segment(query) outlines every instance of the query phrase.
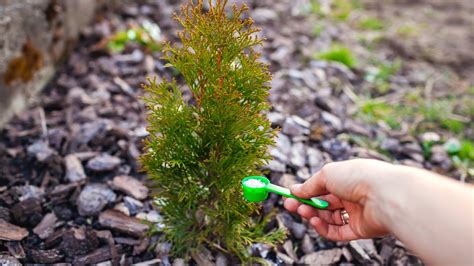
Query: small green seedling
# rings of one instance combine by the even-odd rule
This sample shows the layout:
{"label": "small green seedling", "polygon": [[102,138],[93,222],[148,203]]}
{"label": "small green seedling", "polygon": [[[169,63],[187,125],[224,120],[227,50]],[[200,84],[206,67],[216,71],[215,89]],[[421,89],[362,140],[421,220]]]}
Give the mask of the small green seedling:
{"label": "small green seedling", "polygon": [[242,180],[243,195],[246,200],[250,202],[258,202],[266,200],[268,197],[268,192],[272,192],[285,197],[289,198],[293,198],[301,202],[319,209],[326,209],[329,204],[325,201],[314,197],[310,199],[303,199],[295,196],[291,194],[289,189],[272,184],[270,182],[267,178],[260,176],[249,176]]}

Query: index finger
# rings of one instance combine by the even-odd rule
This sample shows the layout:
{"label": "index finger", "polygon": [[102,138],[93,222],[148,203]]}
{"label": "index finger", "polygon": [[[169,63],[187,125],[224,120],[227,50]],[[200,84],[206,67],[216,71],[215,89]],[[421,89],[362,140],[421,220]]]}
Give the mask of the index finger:
{"label": "index finger", "polygon": [[292,194],[298,197],[308,199],[312,197],[330,193],[326,190],[326,178],[321,174],[321,170],[315,174],[309,179],[302,184],[297,184],[290,187],[290,190]]}

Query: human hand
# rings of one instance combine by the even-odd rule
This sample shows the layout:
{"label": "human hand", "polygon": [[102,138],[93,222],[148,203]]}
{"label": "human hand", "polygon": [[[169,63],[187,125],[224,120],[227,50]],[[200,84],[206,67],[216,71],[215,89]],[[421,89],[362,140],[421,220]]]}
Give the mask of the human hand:
{"label": "human hand", "polygon": [[[310,222],[320,235],[331,240],[342,241],[386,235],[389,231],[385,224],[383,214],[383,202],[378,195],[389,192],[387,188],[384,183],[391,176],[396,175],[397,171],[391,164],[375,160],[363,159],[356,159],[347,161],[330,163],[326,165],[317,173],[303,184],[293,185],[290,189],[292,194],[298,197],[305,198],[317,197],[329,202],[328,210],[319,210],[290,198],[285,199],[284,206],[291,212],[297,213]],[[345,209],[349,215],[349,223],[344,225],[340,214]]]}

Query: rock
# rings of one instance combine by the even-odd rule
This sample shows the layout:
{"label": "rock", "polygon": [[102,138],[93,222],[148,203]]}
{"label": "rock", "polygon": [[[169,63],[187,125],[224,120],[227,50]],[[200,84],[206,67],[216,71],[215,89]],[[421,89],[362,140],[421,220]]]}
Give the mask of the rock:
{"label": "rock", "polygon": [[390,152],[395,154],[400,153],[402,148],[398,139],[392,138],[387,138],[382,141],[381,146],[382,149]]}
{"label": "rock", "polygon": [[268,169],[272,171],[279,172],[286,172],[286,164],[274,159],[270,161],[269,162],[266,166],[263,167],[266,169]]}
{"label": "rock", "polygon": [[304,181],[308,180],[311,176],[311,173],[310,173],[308,168],[307,167],[303,167],[303,168],[298,169],[296,174],[299,180],[304,180]]}
{"label": "rock", "polygon": [[293,242],[291,240],[287,240],[283,245],[283,248],[288,256],[294,261],[296,261],[298,258],[298,256],[297,256],[293,246]]}
{"label": "rock", "polygon": [[116,204],[113,209],[118,211],[128,216],[131,216],[130,211],[123,202]]}
{"label": "rock", "polygon": [[334,159],[335,160],[344,160],[348,158],[349,154],[350,147],[348,143],[346,142],[342,142],[336,139],[330,139],[328,140],[324,140],[322,143],[322,148],[331,155]]}
{"label": "rock", "polygon": [[299,263],[307,265],[327,265],[334,264],[340,261],[341,256],[342,252],[340,248],[333,248],[335,249],[323,250],[311,253],[302,257],[299,262]]}
{"label": "rock", "polygon": [[17,259],[12,256],[6,255],[0,255],[0,265],[17,266],[22,266],[22,265]]}
{"label": "rock", "polygon": [[253,252],[251,253],[255,254],[257,251],[261,258],[266,258],[271,250],[272,249],[269,245],[261,243],[257,243],[253,245],[252,245],[251,249]]}
{"label": "rock", "polygon": [[433,132],[424,132],[420,137],[421,142],[424,143],[429,143],[438,142],[442,139],[441,138],[437,133]]}
{"label": "rock", "polygon": [[315,173],[319,171],[323,166],[325,163],[325,161],[322,152],[314,148],[310,147],[308,147],[307,150],[307,158],[308,164],[310,167],[310,172],[314,174]]}
{"label": "rock", "polygon": [[84,171],[84,169],[80,160],[73,154],[69,154],[71,155],[67,155],[64,159],[66,170],[66,176],[65,178],[70,182],[77,182],[82,181],[86,179],[86,175]]}
{"label": "rock", "polygon": [[197,264],[198,265],[214,265],[213,261],[214,259],[211,252],[207,249],[203,247],[199,250],[192,253],[191,256],[193,259]]}
{"label": "rock", "polygon": [[376,252],[374,244],[372,239],[363,239],[359,240],[354,240],[349,242],[349,246],[352,250],[355,258],[358,262],[364,264],[368,264],[372,262],[371,258],[368,254],[376,254]]}
{"label": "rock", "polygon": [[113,170],[119,166],[121,162],[120,158],[113,156],[110,155],[106,153],[102,153],[89,160],[87,164],[87,168],[94,171],[98,172],[102,172],[109,171]]}
{"label": "rock", "polygon": [[147,187],[143,185],[140,181],[130,176],[125,176],[121,175],[123,176],[118,176],[114,177],[113,182],[113,187],[139,200],[141,200],[145,199],[148,195],[149,191]]}
{"label": "rock", "polygon": [[278,183],[280,186],[288,188],[292,185],[297,183],[296,178],[294,175],[288,174],[284,174],[279,178]]}
{"label": "rock", "polygon": [[99,245],[99,241],[97,235],[95,231],[88,228],[82,227],[77,228],[72,228],[66,231],[62,236],[61,248],[68,257],[74,257],[80,255],[84,255],[97,249]]}
{"label": "rock", "polygon": [[39,200],[41,200],[45,193],[43,188],[41,188],[31,185],[26,185],[24,186],[18,187],[18,192],[20,195],[19,200],[22,201],[23,201],[30,198],[35,198]]}
{"label": "rock", "polygon": [[254,19],[256,23],[265,23],[270,21],[275,20],[278,18],[278,14],[273,10],[268,8],[257,8],[252,11],[252,18]]}
{"label": "rock", "polygon": [[229,265],[228,259],[227,258],[222,252],[218,252],[216,256],[216,264],[214,265],[219,266],[225,266]]}
{"label": "rock", "polygon": [[86,186],[81,192],[78,198],[77,203],[78,207],[78,211],[81,216],[85,216],[94,215],[98,214],[108,203],[112,203],[116,201],[116,196],[114,192],[104,184],[94,184],[94,183]]}
{"label": "rock", "polygon": [[297,239],[302,239],[304,236],[307,230],[307,229],[305,225],[301,223],[293,222],[291,225],[290,230],[293,236]]}
{"label": "rock", "polygon": [[440,165],[443,169],[447,170],[451,168],[452,166],[452,161],[448,154],[442,145],[436,145],[431,148],[431,156],[430,160],[435,164],[436,164]]}
{"label": "rock", "polygon": [[5,245],[7,248],[9,253],[15,257],[17,259],[24,259],[26,256],[25,252],[21,243],[22,242],[16,241],[8,241],[10,242],[6,242]]}
{"label": "rock", "polygon": [[52,212],[45,215],[42,220],[32,231],[42,239],[45,239],[52,235],[54,231],[54,227],[57,220],[57,219],[56,215]]}
{"label": "rock", "polygon": [[347,260],[345,261],[351,262],[353,259],[352,255],[348,248],[347,247],[343,247],[342,249],[342,253],[343,257]]}
{"label": "rock", "polygon": [[185,266],[187,265],[184,259],[180,258],[178,258],[174,260],[172,264],[172,266]]}
{"label": "rock", "polygon": [[140,237],[144,235],[148,231],[149,227],[148,225],[142,223],[137,218],[129,217],[117,211],[113,210],[109,210],[102,212],[99,216],[99,222],[102,226],[116,230],[133,236]]}
{"label": "rock", "polygon": [[305,234],[303,238],[301,243],[301,247],[302,251],[306,254],[309,254],[313,252],[315,247],[314,244],[313,240],[311,238],[308,234]]}
{"label": "rock", "polygon": [[31,251],[30,249],[30,254],[33,261],[37,263],[50,264],[57,262],[58,262],[63,259],[64,256],[61,254],[60,250],[56,249],[46,250],[38,250],[32,249]]}
{"label": "rock", "polygon": [[0,219],[0,238],[1,240],[10,241],[20,241],[26,237],[27,235],[28,237],[28,231],[25,229],[21,227],[12,224],[2,219]]}
{"label": "rock", "polygon": [[423,150],[421,146],[417,143],[413,142],[411,142],[403,145],[403,152],[406,154],[423,154]]}
{"label": "rock", "polygon": [[272,124],[281,126],[285,120],[285,116],[281,113],[277,112],[269,112],[267,115],[267,117]]}
{"label": "rock", "polygon": [[40,222],[42,218],[42,209],[40,200],[36,198],[29,198],[16,204],[11,208],[12,215],[17,222],[22,225],[30,225],[34,226]]}
{"label": "rock", "polygon": [[132,215],[132,216],[138,213],[143,207],[144,206],[142,202],[139,201],[134,198],[127,196],[125,196],[124,199],[124,203],[127,208],[128,208],[130,215]]}
{"label": "rock", "polygon": [[354,121],[350,119],[346,119],[344,122],[344,129],[349,132],[355,134],[363,136],[370,137],[371,135],[371,131],[364,125],[360,123]]}
{"label": "rock", "polygon": [[294,115],[293,116],[287,117],[282,127],[282,132],[287,135],[294,137],[302,136],[304,135],[308,135],[310,132],[310,123],[305,120],[304,119]]}
{"label": "rock", "polygon": [[298,168],[305,166],[306,162],[306,149],[305,145],[301,142],[296,142],[298,143],[295,143],[290,151],[290,156],[289,154],[290,160],[290,164],[295,167]]}
{"label": "rock", "polygon": [[48,143],[42,140],[39,140],[27,147],[27,151],[29,155],[34,157],[40,162],[44,162],[51,158],[55,153],[55,151],[49,147]]}
{"label": "rock", "polygon": [[[151,259],[153,260],[144,261],[139,263],[135,263],[132,265],[139,266],[147,266],[162,265],[166,265],[161,263],[163,261],[159,258],[155,258],[157,259]],[[185,265],[184,263],[183,265]],[[174,263],[173,264],[174,266]]]}
{"label": "rock", "polygon": [[288,256],[285,254],[277,251],[277,258],[281,259],[281,260],[283,263],[283,265],[293,265],[295,261],[294,259],[289,256]]}
{"label": "rock", "polygon": [[342,123],[341,119],[334,115],[328,112],[324,111],[322,111],[321,114],[321,118],[323,121],[331,126],[338,132],[342,131]]}
{"label": "rock", "polygon": [[275,147],[271,149],[271,154],[274,158],[279,160],[279,161],[284,163],[288,163],[288,154],[290,153],[291,149],[291,140],[284,134],[280,132],[277,137],[276,139],[276,143]]}

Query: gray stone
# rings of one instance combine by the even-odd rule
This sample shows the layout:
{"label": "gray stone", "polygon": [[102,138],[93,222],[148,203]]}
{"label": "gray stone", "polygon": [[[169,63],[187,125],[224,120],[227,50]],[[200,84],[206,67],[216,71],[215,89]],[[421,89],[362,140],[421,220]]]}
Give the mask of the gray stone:
{"label": "gray stone", "polygon": [[342,123],[341,119],[334,115],[328,112],[324,111],[321,112],[321,117],[324,122],[332,126],[335,130],[339,132],[342,131],[343,126]]}
{"label": "gray stone", "polygon": [[67,155],[64,159],[66,170],[66,179],[70,182],[76,182],[81,181],[86,179],[86,175],[84,171],[84,169],[80,160],[73,154],[69,154],[71,155]]}
{"label": "gray stone", "polygon": [[119,157],[112,156],[106,153],[102,153],[89,160],[87,164],[87,168],[94,171],[100,172],[109,171],[113,170],[120,165],[121,162]]}
{"label": "gray stone", "polygon": [[272,124],[279,125],[281,126],[285,120],[285,116],[281,113],[277,112],[269,112],[267,115],[267,117]]}
{"label": "gray stone", "polygon": [[302,257],[299,262],[300,263],[307,265],[329,265],[337,263],[340,259],[342,254],[342,252],[340,248],[333,248],[335,249],[323,250],[311,253]]}
{"label": "gray stone", "polygon": [[287,117],[282,127],[282,132],[290,136],[294,137],[298,136],[307,135],[310,133],[310,123],[303,119],[297,116],[293,115],[294,116]]}
{"label": "gray stone", "polygon": [[291,225],[290,229],[293,236],[297,239],[302,239],[304,236],[307,230],[306,226],[305,225],[301,223],[293,222]]}
{"label": "gray stone", "polygon": [[286,172],[286,164],[274,159],[274,160],[269,161],[269,163],[263,168],[268,169],[277,172]]}
{"label": "gray stone", "polygon": [[307,156],[308,164],[310,168],[310,172],[314,174],[315,173],[321,169],[325,163],[325,161],[322,152],[317,149],[310,147],[308,147],[307,150]]}
{"label": "gray stone", "polygon": [[310,236],[307,234],[305,234],[302,240],[301,244],[301,248],[305,254],[309,254],[313,252],[314,250],[314,243]]}
{"label": "gray stone", "polygon": [[299,180],[304,180],[304,181],[308,180],[311,176],[311,174],[308,168],[307,167],[303,167],[299,169],[298,169],[296,174]]}
{"label": "gray stone", "polygon": [[125,193],[137,199],[141,200],[145,199],[148,195],[149,189],[145,186],[144,186],[142,182],[137,179],[130,176],[123,175],[114,177],[113,182],[113,187],[124,192]]}
{"label": "gray stone", "polygon": [[297,142],[292,146],[289,157],[290,157],[290,164],[295,167],[299,168],[305,166],[306,162],[306,149],[305,145],[301,142]]}
{"label": "gray stone", "polygon": [[132,214],[132,216],[139,212],[143,207],[144,206],[143,203],[131,197],[127,196],[125,196],[124,199],[124,204],[128,209],[131,216]]}
{"label": "gray stone", "polygon": [[49,147],[48,143],[42,140],[39,140],[34,143],[29,146],[28,145],[27,151],[29,155],[34,157],[40,162],[45,162],[55,154],[55,151]]}
{"label": "gray stone", "polygon": [[30,198],[34,198],[39,199],[41,200],[45,193],[43,188],[38,187],[31,185],[26,185],[19,187],[15,187],[20,196],[18,200],[23,201]]}
{"label": "gray stone", "polygon": [[434,132],[424,132],[420,137],[421,142],[425,143],[429,143],[436,142],[440,141],[441,139],[440,135]]}
{"label": "gray stone", "polygon": [[78,211],[81,216],[85,216],[94,215],[98,214],[108,203],[112,203],[116,201],[116,196],[114,192],[104,184],[89,184],[82,190],[78,198],[77,203],[78,207]]}
{"label": "gray stone", "polygon": [[381,148],[387,151],[394,153],[399,153],[401,150],[400,142],[398,139],[392,138],[387,138],[383,140],[381,144]]}
{"label": "gray stone", "polygon": [[274,11],[272,9],[266,8],[257,8],[252,11],[252,18],[258,23],[265,23],[274,20],[278,18],[278,14]]}
{"label": "gray stone", "polygon": [[32,231],[42,239],[46,239],[54,233],[54,227],[57,220],[57,216],[52,212],[45,215],[42,220]]}

